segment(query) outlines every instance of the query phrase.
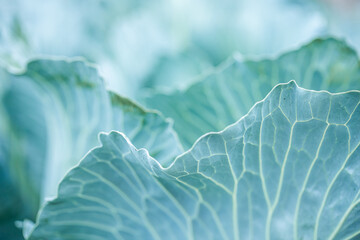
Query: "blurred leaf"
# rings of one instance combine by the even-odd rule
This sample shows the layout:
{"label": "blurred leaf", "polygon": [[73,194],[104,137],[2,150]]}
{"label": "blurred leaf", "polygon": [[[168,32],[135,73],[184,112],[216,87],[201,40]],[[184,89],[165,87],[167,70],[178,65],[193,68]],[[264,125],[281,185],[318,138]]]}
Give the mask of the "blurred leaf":
{"label": "blurred leaf", "polygon": [[58,197],[45,205],[41,212],[36,226],[29,239],[34,240],[55,238],[59,240],[72,239],[86,240],[109,239],[180,239],[301,239],[347,239],[359,237],[360,179],[360,140],[360,92],[356,91],[339,94],[311,91],[300,88],[293,81],[274,88],[264,100],[256,104],[246,116],[221,132],[208,134],[198,139],[192,149],[178,157],[168,168],[164,168],[143,149],[137,150],[123,134],[117,132],[101,135],[101,146],[92,150],[77,167],[71,170],[60,184]]}
{"label": "blurred leaf", "polygon": [[168,94],[156,94],[145,99],[146,106],[160,110],[164,115],[174,119],[174,127],[185,147],[189,148],[194,141],[204,133],[212,131],[218,131],[237,120],[247,112],[253,104],[265,97],[272,87],[278,83],[286,82],[295,79],[301,87],[316,90],[327,90],[333,92],[360,89],[360,66],[358,57],[355,51],[347,46],[343,41],[330,38],[316,40],[294,51],[282,55],[276,59],[269,59],[257,61],[232,59],[221,66],[215,71],[200,81],[196,82],[187,89],[178,91]]}
{"label": "blurred leaf", "polygon": [[[153,82],[162,82],[167,74],[171,73],[176,80],[191,75],[195,76],[203,72],[203,66],[213,66],[219,64],[235,51],[239,51],[245,55],[271,55],[288,50],[323,33],[326,26],[325,21],[319,13],[313,9],[304,8],[300,5],[289,4],[282,0],[236,1],[232,0],[216,1],[165,0],[147,1],[141,0],[109,1],[62,0],[44,2],[40,0],[27,1],[23,0],[2,0],[5,7],[0,10],[0,39],[0,64],[13,66],[16,70],[25,65],[27,59],[44,55],[82,56],[99,65],[111,89],[130,97],[142,96],[142,86],[159,88]],[[176,88],[179,84],[175,81],[166,81],[165,85],[170,89]],[[175,69],[179,64],[184,72]],[[182,56],[190,54],[192,59]],[[192,60],[196,63],[188,65]],[[25,45],[21,39],[26,39]],[[13,32],[22,33],[13,35]]]}
{"label": "blurred leaf", "polygon": [[11,216],[19,221],[25,218],[34,219],[40,203],[46,198],[55,196],[56,187],[67,170],[75,165],[92,147],[96,146],[98,133],[102,131],[118,130],[127,134],[137,147],[146,147],[165,166],[177,155],[183,151],[180,145],[170,123],[156,112],[145,110],[127,99],[105,90],[104,84],[96,69],[81,61],[72,61],[36,60],[28,64],[26,72],[18,75],[3,72],[1,82],[5,87],[1,94],[0,110],[1,114],[0,138],[5,140],[0,142],[0,170],[5,172],[0,179],[2,183],[0,191],[6,193],[6,201],[1,205],[0,220],[8,220]]}
{"label": "blurred leaf", "polygon": [[213,68],[212,64],[205,59],[207,58],[195,49],[191,49],[193,50],[174,56],[170,56],[161,58],[156,66],[152,70],[150,74],[145,79],[142,88],[152,90],[156,89],[158,90],[171,91],[174,89],[181,89],[186,87],[201,73],[209,71]]}
{"label": "blurred leaf", "polygon": [[360,32],[358,27],[360,20],[360,1],[354,0],[317,0],[313,3],[320,5],[318,7],[326,18],[328,22],[328,28],[327,32],[333,35],[345,38],[359,53],[360,49]]}

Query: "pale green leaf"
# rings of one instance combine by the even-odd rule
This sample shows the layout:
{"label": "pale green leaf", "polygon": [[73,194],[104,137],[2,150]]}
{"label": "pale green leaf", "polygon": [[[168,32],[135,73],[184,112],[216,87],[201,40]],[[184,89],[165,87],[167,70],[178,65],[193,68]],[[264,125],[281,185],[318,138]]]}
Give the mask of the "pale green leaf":
{"label": "pale green leaf", "polygon": [[47,203],[41,212],[36,226],[29,240],[50,239],[76,239],[80,240],[117,239],[180,239],[224,239],[346,239],[360,237],[360,124],[360,91],[355,91],[339,94],[311,91],[300,88],[293,82],[276,86],[265,99],[254,106],[247,115],[221,132],[207,134],[200,138],[190,150],[177,158],[168,168],[164,168],[143,149],[137,150],[123,134],[116,132],[100,135],[101,146],[91,151],[61,182],[57,199]]}
{"label": "pale green leaf", "polygon": [[357,54],[342,41],[330,38],[328,39],[318,39],[299,49],[285,54],[273,60],[245,61],[233,59],[220,66],[218,70],[192,85],[188,89],[178,91],[168,94],[157,94],[149,97],[145,100],[147,107],[158,109],[165,115],[174,119],[174,127],[185,147],[189,147],[201,135],[210,131],[217,131],[234,122],[246,113],[254,103],[264,98],[267,93],[278,83],[286,82],[295,79],[301,87],[316,90],[325,90],[337,92],[355,89],[360,89],[360,66]]}
{"label": "pale green leaf", "polygon": [[4,171],[0,178],[1,184],[0,191],[5,193],[7,202],[0,206],[0,220],[9,221],[10,215],[14,215],[19,220],[26,218],[34,219],[40,203],[47,197],[52,197],[56,195],[56,188],[61,179],[69,169],[75,165],[89,150],[97,145],[97,137],[100,131],[118,130],[126,134],[138,148],[145,147],[165,166],[182,151],[170,122],[166,120],[157,112],[145,110],[129,100],[110,92],[106,91],[103,81],[95,68],[82,61],[71,61],[37,60],[29,63],[25,73],[16,75],[4,72],[1,81],[4,87],[1,91],[0,96],[1,100],[0,105],[1,120],[0,129],[0,172]]}

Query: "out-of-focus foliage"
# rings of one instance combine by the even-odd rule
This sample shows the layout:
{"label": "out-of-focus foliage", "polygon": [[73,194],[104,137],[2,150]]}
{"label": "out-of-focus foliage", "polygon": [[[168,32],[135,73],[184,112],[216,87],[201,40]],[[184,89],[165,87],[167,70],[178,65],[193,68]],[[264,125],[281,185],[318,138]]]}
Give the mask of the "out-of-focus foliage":
{"label": "out-of-focus foliage", "polygon": [[145,110],[127,99],[105,90],[103,82],[94,68],[81,61],[72,62],[49,60],[39,60],[28,63],[25,73],[17,75],[3,72],[1,80],[4,85],[0,97],[0,114],[1,118],[0,133],[0,168],[1,173],[0,184],[1,197],[6,197],[0,209],[0,220],[6,220],[4,227],[0,222],[0,229],[10,229],[9,218],[20,219],[28,218],[34,220],[40,204],[47,198],[55,196],[57,185],[67,170],[74,166],[90,149],[96,146],[98,133],[104,131],[117,130],[123,132],[133,141],[136,146],[146,148],[165,165],[174,159],[182,150],[170,123],[156,112]]}
{"label": "out-of-focus foliage", "polygon": [[332,38],[328,39],[318,39],[297,50],[286,53],[275,59],[268,59],[257,61],[250,60],[244,61],[234,58],[225,63],[212,73],[194,83],[184,90],[177,90],[171,93],[158,93],[149,96],[145,101],[148,107],[158,109],[165,115],[174,119],[174,126],[185,148],[189,148],[197,138],[210,131],[219,131],[228,125],[234,122],[249,111],[253,104],[265,97],[272,87],[278,83],[285,82],[295,79],[301,87],[316,90],[327,90],[333,92],[338,92],[356,89],[360,90],[360,63],[356,52],[344,42]]}
{"label": "out-of-focus foliage", "polygon": [[360,1],[356,0],[317,0],[317,2],[320,6],[324,15],[328,22],[328,33],[337,36],[346,38],[349,43],[357,49],[357,51],[360,51],[360,33],[359,29],[360,17]]}
{"label": "out-of-focus foliage", "polygon": [[[79,0],[51,1],[45,2],[38,0],[31,1],[13,0],[1,9],[0,42],[1,63],[16,68],[25,64],[28,58],[41,55],[83,56],[99,64],[110,88],[127,96],[136,96],[141,88],[170,88],[179,86],[183,87],[195,76],[207,68],[218,64],[234,52],[238,51],[245,55],[272,55],[297,46],[324,32],[325,28],[325,21],[321,15],[312,8],[298,6],[281,0],[241,1],[226,0],[222,1],[159,0],[151,1],[89,1]],[[188,59],[198,63],[195,67]],[[166,75],[176,76],[170,78]],[[182,82],[176,81],[181,78]]]}

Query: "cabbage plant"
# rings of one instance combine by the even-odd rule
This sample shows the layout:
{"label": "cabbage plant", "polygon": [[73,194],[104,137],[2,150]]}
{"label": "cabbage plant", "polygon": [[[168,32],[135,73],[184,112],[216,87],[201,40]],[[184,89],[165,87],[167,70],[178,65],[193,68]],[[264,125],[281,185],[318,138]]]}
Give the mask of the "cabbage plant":
{"label": "cabbage plant", "polygon": [[95,66],[81,59],[40,59],[29,62],[24,73],[14,74],[1,69],[0,110],[0,197],[3,201],[0,210],[0,234],[6,239],[20,239],[13,221],[28,219],[35,222],[29,227],[23,222],[24,238],[31,240],[56,239],[236,239],[356,239],[360,237],[360,91],[360,63],[356,52],[341,40],[327,38],[315,40],[296,50],[283,54],[276,58],[259,60],[242,59],[235,55],[216,69],[205,74],[185,89],[166,93],[151,92],[141,100],[146,106],[158,110],[147,110],[136,103],[106,89],[104,83]]}

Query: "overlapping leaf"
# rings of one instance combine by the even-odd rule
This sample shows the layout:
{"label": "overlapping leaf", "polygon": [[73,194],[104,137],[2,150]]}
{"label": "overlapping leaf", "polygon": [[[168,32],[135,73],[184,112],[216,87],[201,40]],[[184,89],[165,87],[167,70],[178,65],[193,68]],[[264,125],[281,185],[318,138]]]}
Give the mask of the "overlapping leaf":
{"label": "overlapping leaf", "polygon": [[45,205],[29,240],[52,239],[128,239],[229,239],[344,239],[360,237],[360,147],[360,91],[337,94],[304,90],[292,82],[276,86],[265,99],[254,106],[247,115],[221,132],[208,134],[200,138],[190,150],[177,158],[168,168],[164,168],[143,149],[137,150],[123,134],[116,132],[100,135],[102,146],[92,150],[75,169],[69,172],[60,185],[57,198]]}
{"label": "overlapping leaf", "polygon": [[170,94],[157,94],[146,99],[146,105],[159,110],[165,115],[174,119],[174,127],[185,147],[189,147],[198,137],[210,131],[218,131],[235,121],[248,112],[254,103],[264,98],[267,93],[278,83],[286,82],[295,79],[301,87],[316,90],[327,90],[335,92],[360,89],[360,69],[359,60],[356,52],[347,46],[344,42],[330,38],[330,39],[319,39],[295,51],[287,53],[274,60],[244,61],[234,59],[222,66],[216,71],[183,91],[176,91]]}
{"label": "overlapping leaf", "polygon": [[[99,132],[104,131],[117,130],[125,133],[134,143],[138,147],[145,147],[165,165],[182,151],[175,134],[170,123],[157,113],[143,109],[129,100],[112,93],[106,91],[103,82],[96,69],[81,61],[67,61],[39,60],[28,63],[26,73],[15,75],[4,72],[1,80],[4,87],[0,92],[1,100],[0,108],[1,114],[1,125],[0,132],[1,144],[0,161],[1,171],[7,173],[1,175],[1,183],[0,191],[6,193],[6,199],[10,203],[1,205],[0,219],[4,221],[15,218],[20,219],[26,217],[34,220],[40,202],[46,197],[54,196],[58,183],[68,169],[75,165],[89,150],[97,145],[97,137]],[[20,207],[19,201],[22,201],[22,205],[25,210]]]}

